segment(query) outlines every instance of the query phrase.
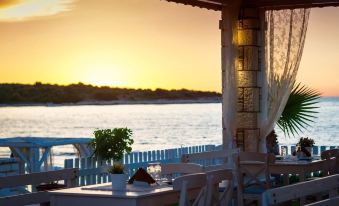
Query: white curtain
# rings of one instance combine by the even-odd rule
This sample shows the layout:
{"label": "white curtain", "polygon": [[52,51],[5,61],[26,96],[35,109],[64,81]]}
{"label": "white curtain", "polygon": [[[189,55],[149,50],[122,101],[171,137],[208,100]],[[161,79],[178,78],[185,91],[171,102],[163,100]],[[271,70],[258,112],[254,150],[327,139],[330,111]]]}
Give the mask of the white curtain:
{"label": "white curtain", "polygon": [[[226,32],[222,32],[222,45],[223,43],[222,51],[223,61],[222,65],[223,69],[222,78],[223,78],[222,93],[223,102],[222,106],[222,110],[223,118],[222,116],[223,132],[223,142],[225,149],[234,148],[235,146],[234,140],[236,131],[237,101],[237,70],[236,66],[237,52],[237,36],[238,38],[237,29],[237,17],[239,16],[234,14],[239,10],[237,9],[228,8],[227,12],[224,13],[224,19],[231,19],[231,21],[225,21],[229,23],[223,26]],[[227,42],[232,42],[231,44],[227,45],[226,41]]]}
{"label": "white curtain", "polygon": [[260,136],[260,151],[266,151],[266,137],[273,129],[285,106],[296,79],[296,77],[303,51],[308,22],[310,11],[309,9],[295,9],[293,10],[288,10],[266,11],[265,16],[265,22],[266,28],[264,36],[265,36],[265,50],[264,54],[265,62],[263,70],[267,84],[262,84],[262,92],[263,100],[261,106],[261,113],[259,118]]}
{"label": "white curtain", "polygon": [[[222,107],[223,113],[222,123],[225,130],[226,131],[223,131],[224,142],[228,145],[224,145],[225,149],[235,148],[235,144],[234,139],[236,131],[236,127],[237,103],[237,78],[235,65],[230,61],[229,65],[230,64],[232,64],[231,69],[227,69],[222,77],[226,79],[225,80],[226,84],[223,85],[223,109]],[[231,59],[235,59],[235,55],[234,57]]]}

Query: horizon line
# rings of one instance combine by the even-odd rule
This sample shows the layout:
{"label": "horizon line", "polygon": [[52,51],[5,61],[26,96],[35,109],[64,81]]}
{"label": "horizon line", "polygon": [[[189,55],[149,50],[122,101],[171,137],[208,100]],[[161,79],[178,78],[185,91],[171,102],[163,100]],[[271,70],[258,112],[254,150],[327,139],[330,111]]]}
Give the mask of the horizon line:
{"label": "horizon line", "polygon": [[[90,86],[95,87],[102,88],[106,87],[114,89],[124,89],[143,90],[149,90],[154,91],[159,90],[176,91],[185,90],[197,92],[211,92],[221,94],[223,93],[220,91],[206,90],[202,90],[183,88],[178,89],[170,88],[165,88],[157,87],[152,89],[152,88],[132,87],[124,87],[109,85],[97,85],[80,81],[76,83],[67,83],[63,84],[59,83],[49,83],[38,81],[33,82],[35,83],[29,83],[9,82],[0,82],[0,85],[5,84],[12,84],[25,85],[29,85],[33,86],[37,84],[47,85],[62,86],[81,85]],[[339,97],[339,95],[320,95],[320,97]]]}

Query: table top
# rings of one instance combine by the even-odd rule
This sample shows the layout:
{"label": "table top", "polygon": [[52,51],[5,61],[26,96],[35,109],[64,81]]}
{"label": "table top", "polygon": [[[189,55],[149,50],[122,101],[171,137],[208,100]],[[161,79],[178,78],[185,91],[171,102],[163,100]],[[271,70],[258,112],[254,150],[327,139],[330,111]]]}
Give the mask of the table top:
{"label": "table top", "polygon": [[158,194],[165,193],[178,192],[174,191],[172,186],[165,184],[161,185],[143,186],[137,186],[129,184],[128,183],[125,191],[120,191],[114,190],[112,191],[111,187],[111,183],[103,183],[105,184],[100,184],[66,189],[52,191],[48,192],[52,195],[59,195],[82,196],[95,196],[121,198],[137,198],[155,195]]}
{"label": "table top", "polygon": [[276,160],[274,164],[271,165],[307,165],[321,163],[325,161],[326,160],[321,160],[320,157],[316,156],[315,156],[308,160],[305,159],[299,160],[295,157],[294,156],[290,156],[286,158],[281,160]]}
{"label": "table top", "polygon": [[55,146],[59,145],[78,144],[88,144],[88,142],[92,139],[90,138],[69,138],[49,137],[16,137],[12,138],[4,138],[0,139],[0,147],[40,147]]}
{"label": "table top", "polygon": [[[275,160],[275,162],[270,164],[270,166],[274,166],[289,165],[308,165],[321,163],[325,161],[326,160],[321,160],[320,157],[316,156],[315,156],[310,159],[303,159],[299,160],[295,157],[293,156],[289,156],[284,159],[279,159]],[[241,161],[242,164],[253,165],[260,164],[264,164],[263,162],[257,161]]]}

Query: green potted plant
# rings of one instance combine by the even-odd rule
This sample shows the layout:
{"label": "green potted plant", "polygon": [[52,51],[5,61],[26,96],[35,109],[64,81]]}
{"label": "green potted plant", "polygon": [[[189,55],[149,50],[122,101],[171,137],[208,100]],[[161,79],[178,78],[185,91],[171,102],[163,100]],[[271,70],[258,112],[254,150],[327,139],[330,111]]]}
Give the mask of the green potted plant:
{"label": "green potted plant", "polygon": [[306,137],[305,138],[301,137],[298,143],[299,144],[301,148],[313,147],[315,143],[313,139]]}
{"label": "green potted plant", "polygon": [[305,138],[301,137],[297,145],[301,148],[297,149],[301,151],[298,152],[302,152],[305,156],[310,157],[312,153],[312,148],[315,144],[314,140],[310,138],[306,137]]}
{"label": "green potted plant", "polygon": [[93,132],[95,137],[89,144],[89,145],[94,148],[94,155],[101,158],[103,160],[113,160],[113,166],[107,172],[111,173],[112,187],[113,190],[124,190],[126,187],[126,182],[128,178],[127,174],[124,173],[124,167],[122,161],[124,153],[131,153],[132,149],[131,145],[135,142],[132,138],[132,130],[127,128],[116,128],[112,129],[97,130]]}

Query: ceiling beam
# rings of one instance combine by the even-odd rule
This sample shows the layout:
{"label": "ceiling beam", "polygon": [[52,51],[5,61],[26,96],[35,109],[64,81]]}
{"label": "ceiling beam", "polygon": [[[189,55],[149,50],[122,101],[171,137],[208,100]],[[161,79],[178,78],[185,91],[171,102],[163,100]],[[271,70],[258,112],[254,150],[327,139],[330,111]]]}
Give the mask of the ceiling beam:
{"label": "ceiling beam", "polygon": [[222,0],[200,0],[199,1],[209,2],[212,3],[210,2],[214,3],[221,4]]}
{"label": "ceiling beam", "polygon": [[[242,7],[250,7],[261,8],[269,10],[290,9],[298,8],[302,8],[331,7],[335,7],[339,6],[339,0],[243,0]],[[228,2],[224,0],[165,0],[165,1],[178,3],[206,9],[217,11],[221,11],[222,7],[222,2]]]}

